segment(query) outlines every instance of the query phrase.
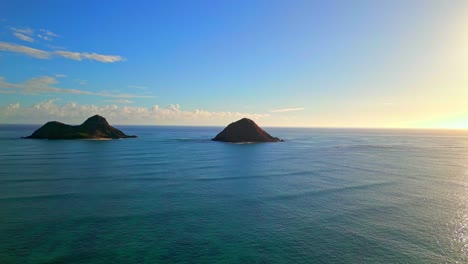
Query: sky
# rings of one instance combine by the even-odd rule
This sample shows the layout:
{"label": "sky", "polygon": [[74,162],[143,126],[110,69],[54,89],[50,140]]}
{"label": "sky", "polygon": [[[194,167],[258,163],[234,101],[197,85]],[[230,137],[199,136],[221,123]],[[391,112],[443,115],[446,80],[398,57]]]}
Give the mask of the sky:
{"label": "sky", "polygon": [[468,0],[373,0],[333,1],[294,0],[150,1],[28,1],[17,0],[0,2],[0,124],[40,124],[53,120],[76,125],[95,114],[103,115],[112,124],[167,125],[226,125],[243,117],[251,118],[266,126],[320,127],[412,128],[468,128]]}

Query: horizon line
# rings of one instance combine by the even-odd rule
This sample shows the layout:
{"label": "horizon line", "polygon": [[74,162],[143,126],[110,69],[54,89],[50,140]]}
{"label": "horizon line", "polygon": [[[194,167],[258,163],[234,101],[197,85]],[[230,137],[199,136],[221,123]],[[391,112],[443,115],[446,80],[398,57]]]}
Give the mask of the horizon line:
{"label": "horizon line", "polygon": [[[468,132],[468,128],[441,127],[346,127],[332,126],[328,127],[324,126],[287,126],[267,125],[261,127],[270,128],[286,128],[309,129],[354,129],[358,130],[362,129],[381,130],[439,130],[460,131],[464,131]],[[164,124],[122,124],[116,123],[111,126],[132,126],[155,127],[214,127],[212,128],[224,127],[230,124],[222,125],[190,125],[176,124],[172,125]],[[0,123],[0,125],[5,125],[36,126],[34,125],[41,126],[45,124],[29,123]],[[68,124],[71,125],[80,125],[78,124]]]}

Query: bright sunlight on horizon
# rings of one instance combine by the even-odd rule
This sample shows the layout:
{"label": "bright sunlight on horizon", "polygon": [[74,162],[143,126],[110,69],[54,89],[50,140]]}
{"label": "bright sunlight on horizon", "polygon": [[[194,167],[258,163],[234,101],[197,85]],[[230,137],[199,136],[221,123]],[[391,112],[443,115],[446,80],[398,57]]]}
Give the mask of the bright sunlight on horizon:
{"label": "bright sunlight on horizon", "polygon": [[55,1],[11,1],[2,4],[0,12],[0,124],[39,124],[52,120],[73,124],[78,123],[95,114],[105,116],[112,124],[151,125],[211,125],[222,126],[244,117],[252,118],[264,126],[308,127],[393,128],[423,128],[468,129],[468,1],[459,0],[449,1],[273,1],[140,1],[130,6],[125,0],[110,3],[90,1],[67,2]]}

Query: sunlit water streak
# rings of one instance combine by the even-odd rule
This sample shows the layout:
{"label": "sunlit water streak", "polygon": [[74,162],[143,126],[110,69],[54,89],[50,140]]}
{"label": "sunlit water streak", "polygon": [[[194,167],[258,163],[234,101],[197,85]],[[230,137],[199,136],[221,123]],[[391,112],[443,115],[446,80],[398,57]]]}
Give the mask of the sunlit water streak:
{"label": "sunlit water streak", "polygon": [[105,141],[23,140],[18,137],[30,134],[37,127],[0,125],[0,263],[320,263],[468,263],[468,132],[397,130],[297,129],[267,129],[275,136],[282,138],[287,142],[268,144],[229,144],[209,141],[222,128],[152,127],[120,127],[127,133],[140,135],[135,139]]}

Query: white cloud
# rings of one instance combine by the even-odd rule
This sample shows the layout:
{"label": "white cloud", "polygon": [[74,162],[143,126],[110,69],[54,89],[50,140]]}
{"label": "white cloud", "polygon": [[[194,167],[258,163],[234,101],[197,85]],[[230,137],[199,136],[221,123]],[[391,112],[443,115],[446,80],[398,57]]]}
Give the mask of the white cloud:
{"label": "white cloud", "polygon": [[84,59],[92,60],[101,62],[106,63],[112,63],[121,61],[125,61],[125,58],[117,55],[105,55],[93,53],[82,52],[60,51],[53,51],[53,52],[36,49],[25,46],[9,43],[4,42],[0,42],[0,50],[5,51],[20,53],[33,57],[41,59],[49,59],[54,55],[69,59],[80,61]]}
{"label": "white cloud", "polygon": [[92,93],[91,95],[93,95],[105,97],[118,98],[154,98],[157,96],[144,95],[126,94],[117,94],[103,91],[103,92]]}
{"label": "white cloud", "polygon": [[25,41],[30,42],[34,42],[34,39],[21,33],[15,32],[12,34],[19,39]]}
{"label": "white cloud", "polygon": [[149,87],[142,86],[132,85],[128,85],[129,88],[141,89],[144,90],[148,88]]}
{"label": "white cloud", "polygon": [[77,52],[61,51],[55,51],[54,53],[58,55],[59,56],[69,59],[81,61],[82,60],[81,53]]}
{"label": "white cloud", "polygon": [[37,38],[38,37],[44,40],[48,41],[52,41],[52,38],[49,37],[41,34],[37,34]]}
{"label": "white cloud", "polygon": [[285,109],[280,109],[272,110],[269,112],[276,113],[288,112],[295,111],[300,111],[306,109],[304,108],[283,108]]}
{"label": "white cloud", "polygon": [[78,52],[60,51],[55,51],[54,54],[56,54],[62,57],[74,60],[82,61],[80,60],[86,59],[93,60],[105,63],[112,63],[125,60],[123,57],[114,55],[104,55],[93,53],[85,53],[87,52],[82,53]]}
{"label": "white cloud", "polygon": [[46,51],[41,50],[28,47],[20,45],[7,43],[3,42],[0,42],[0,51],[6,51],[20,53],[36,58],[43,59],[47,59],[51,57],[51,53]]}
{"label": "white cloud", "polygon": [[10,110],[15,110],[20,108],[20,104],[18,103],[14,103],[16,104],[11,104],[7,106],[7,110],[12,111]]}
{"label": "white cloud", "polygon": [[53,86],[58,83],[56,78],[48,76],[43,76],[39,77],[36,77],[21,83],[12,83],[6,82],[4,77],[0,77],[0,92],[2,89],[6,89],[6,91],[11,91],[26,94],[38,94],[49,93],[74,94],[83,95],[98,96],[116,98],[154,98],[155,96],[144,95],[126,94],[120,94],[102,91],[100,92],[94,92],[83,90],[63,88],[60,88]]}
{"label": "white cloud", "polygon": [[47,41],[52,41],[54,37],[58,37],[58,35],[50,30],[42,29],[38,30],[42,33],[35,34],[34,30],[30,28],[22,28],[10,27],[10,30],[12,30],[14,35],[18,38],[24,41],[32,42],[35,40],[31,37],[35,37],[34,36]]}
{"label": "white cloud", "polygon": [[42,31],[44,35],[51,37],[57,37],[60,36],[55,33],[49,30],[44,29],[40,29],[41,33]]}
{"label": "white cloud", "polygon": [[175,104],[164,107],[160,107],[157,105],[150,107],[124,106],[110,105],[99,106],[95,105],[81,105],[75,102],[70,102],[59,105],[57,103],[60,99],[50,99],[28,107],[22,107],[19,103],[5,107],[0,107],[0,121],[22,123],[35,123],[55,120],[67,123],[80,123],[90,116],[95,114],[99,114],[107,118],[111,124],[174,124],[197,125],[221,125],[228,124],[241,118],[246,117],[257,120],[270,116],[267,114],[246,113],[234,112],[212,112],[205,110],[192,110],[194,111],[183,110],[179,105]]}
{"label": "white cloud", "polygon": [[34,31],[30,28],[19,28],[11,27],[10,29],[15,32],[20,33],[27,35],[31,35],[30,36],[34,34]]}
{"label": "white cloud", "polygon": [[124,104],[130,104],[134,102],[127,99],[120,99],[118,100],[106,100],[106,102],[110,102]]}
{"label": "white cloud", "polygon": [[104,55],[93,53],[88,53],[84,52],[86,53],[81,53],[81,56],[88,59],[106,63],[111,63],[125,60],[123,57],[114,55]]}
{"label": "white cloud", "polygon": [[55,77],[58,78],[62,78],[67,77],[67,75],[61,74],[56,74]]}
{"label": "white cloud", "polygon": [[37,34],[37,38],[38,37],[44,40],[48,41],[52,41],[54,37],[55,38],[59,36],[59,35],[49,30],[44,29],[40,29],[41,34]]}

